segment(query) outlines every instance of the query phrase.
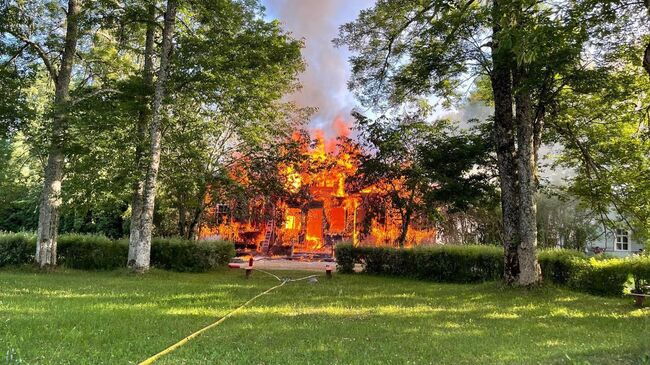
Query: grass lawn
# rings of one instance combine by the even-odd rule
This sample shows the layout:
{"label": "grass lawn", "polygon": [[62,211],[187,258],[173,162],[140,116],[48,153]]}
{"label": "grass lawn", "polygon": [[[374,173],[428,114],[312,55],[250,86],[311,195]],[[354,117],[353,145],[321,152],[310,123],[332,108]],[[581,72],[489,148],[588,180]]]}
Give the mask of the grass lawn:
{"label": "grass lawn", "polygon": [[[617,364],[650,364],[650,308],[634,309],[630,299],[602,298],[550,287],[530,291],[504,288],[498,282],[475,285],[454,285],[361,275],[336,275],[332,280],[321,279],[316,285],[305,282],[290,283],[261,298],[222,324],[159,360],[157,364],[494,364]],[[5,362],[5,352],[15,353],[25,364],[127,364],[141,361],[224,315],[259,292],[277,284],[275,279],[256,272],[251,280],[245,280],[241,271],[222,271],[206,274],[184,274],[154,271],[141,277],[122,272],[87,272],[63,270],[47,274],[16,270],[0,270],[0,351]],[[295,278],[305,273],[291,273]]]}

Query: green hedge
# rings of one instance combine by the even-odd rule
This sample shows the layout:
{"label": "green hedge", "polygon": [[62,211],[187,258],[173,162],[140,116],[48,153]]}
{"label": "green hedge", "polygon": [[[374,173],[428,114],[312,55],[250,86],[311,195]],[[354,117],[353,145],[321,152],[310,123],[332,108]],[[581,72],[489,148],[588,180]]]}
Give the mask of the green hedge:
{"label": "green hedge", "polygon": [[96,235],[72,234],[66,234],[58,237],[57,242],[57,258],[60,264],[70,268],[86,270],[109,270],[125,266],[128,254],[128,242],[124,241],[114,241],[104,236]]}
{"label": "green hedge", "polygon": [[622,294],[631,274],[632,259],[624,259],[612,258],[604,260],[598,260],[594,258],[580,260],[573,260],[572,277],[568,280],[568,285],[573,288],[582,291],[597,295],[612,296],[619,296]]}
{"label": "green hedge", "polygon": [[167,270],[201,272],[210,270],[220,266],[226,265],[235,255],[234,245],[232,243],[223,241],[192,241],[177,239],[154,239],[152,243],[151,261],[153,266]]}
{"label": "green hedge", "polygon": [[[503,252],[501,248],[492,246],[455,246],[449,245],[424,248],[405,249],[374,247],[353,247],[347,243],[336,247],[337,269],[342,273],[353,273],[355,264],[360,264],[366,273],[411,277],[442,282],[477,282],[502,279],[503,274]],[[613,296],[621,296],[625,288],[633,279],[640,280],[650,283],[650,256],[636,256],[624,259],[607,257],[589,258],[577,251],[552,249],[539,251],[539,261],[545,282],[568,286],[573,289],[598,295]]]}
{"label": "green hedge", "polygon": [[34,234],[21,232],[19,233],[0,233],[0,267],[11,265],[20,265],[34,260],[34,258],[36,247],[36,237]]}
{"label": "green hedge", "polygon": [[503,251],[500,247],[488,246],[440,246],[410,249],[406,249],[375,247],[354,247],[347,245],[337,245],[336,252],[338,271],[345,273],[352,272],[355,264],[361,264],[364,272],[375,274],[381,274],[410,277],[445,282],[478,282],[498,279],[502,276],[503,268]]}
{"label": "green hedge", "polygon": [[[152,266],[168,270],[181,271],[204,272],[226,264],[236,254],[232,243],[224,241],[193,241],[177,239],[163,239],[155,238],[152,243],[151,261]],[[57,254],[59,263],[67,267],[86,270],[109,270],[126,266],[128,251],[128,240],[111,240],[103,236],[95,235],[71,234],[60,235],[57,241]],[[33,263],[36,243],[36,235],[25,233],[7,233],[0,235],[0,266],[15,265]]]}
{"label": "green hedge", "polygon": [[577,251],[561,249],[550,249],[548,250],[541,250],[538,255],[538,259],[544,281],[562,285],[566,285],[574,274],[575,260],[585,260],[585,255]]}

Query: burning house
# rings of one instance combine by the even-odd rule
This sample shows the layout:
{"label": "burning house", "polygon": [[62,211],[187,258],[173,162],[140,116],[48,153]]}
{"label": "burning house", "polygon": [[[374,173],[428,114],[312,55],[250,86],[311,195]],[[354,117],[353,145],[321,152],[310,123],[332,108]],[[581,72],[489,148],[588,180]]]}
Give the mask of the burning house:
{"label": "burning house", "polygon": [[[213,204],[208,218],[201,228],[200,238],[217,237],[234,241],[239,249],[255,250],[262,253],[283,254],[306,252],[315,253],[331,253],[337,243],[348,242],[358,245],[389,246],[395,245],[402,223],[399,214],[387,204],[381,215],[369,215],[369,205],[378,203],[376,197],[382,188],[381,184],[353,189],[346,181],[357,173],[358,159],[354,153],[338,145],[336,139],[326,141],[322,133],[316,133],[313,145],[305,147],[305,166],[277,166],[278,171],[283,175],[287,190],[298,195],[302,199],[273,199],[261,196],[248,203],[248,210],[253,213],[244,220],[234,218],[233,209],[237,202]],[[408,244],[435,244],[436,230],[431,227],[420,227],[414,223],[409,227]]]}

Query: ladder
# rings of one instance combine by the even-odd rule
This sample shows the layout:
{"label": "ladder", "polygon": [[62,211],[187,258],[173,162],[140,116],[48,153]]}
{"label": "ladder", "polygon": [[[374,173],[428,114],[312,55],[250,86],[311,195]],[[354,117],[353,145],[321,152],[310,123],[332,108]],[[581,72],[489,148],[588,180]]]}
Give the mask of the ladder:
{"label": "ladder", "polygon": [[264,253],[268,252],[270,242],[272,238],[274,226],[274,220],[271,219],[266,222],[265,235],[264,239],[262,242],[262,252]]}

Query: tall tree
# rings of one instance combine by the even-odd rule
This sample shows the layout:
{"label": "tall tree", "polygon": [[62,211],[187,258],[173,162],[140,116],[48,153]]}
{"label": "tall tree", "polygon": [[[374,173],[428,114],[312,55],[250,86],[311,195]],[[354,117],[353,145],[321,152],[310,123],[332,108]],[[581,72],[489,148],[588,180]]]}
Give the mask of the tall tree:
{"label": "tall tree", "polygon": [[[490,76],[494,106],[493,132],[500,180],[503,232],[502,237],[504,249],[504,279],[506,283],[511,284],[516,282],[520,272],[518,251],[519,241],[519,206],[515,138],[515,124],[513,111],[512,60],[512,54],[507,45],[502,46],[503,41],[493,37],[491,44],[492,72]],[[501,22],[503,11],[502,0],[494,0],[491,11],[492,23],[492,34],[500,34],[502,29]]]}
{"label": "tall tree", "polygon": [[[80,37],[81,5],[79,0],[68,0],[67,9],[62,10],[65,29],[60,39],[51,39],[52,34],[45,21],[35,18],[35,16],[48,14],[43,4],[31,3],[20,3],[12,4],[5,11],[5,20],[0,27],[0,33],[11,36],[14,41],[22,43],[24,47],[21,51],[25,50],[38,57],[42,63],[54,86],[52,109],[52,122],[50,128],[48,155],[44,173],[43,189],[39,206],[39,217],[36,253],[36,260],[41,267],[56,265],[56,242],[59,220],[59,211],[61,204],[61,188],[63,177],[64,159],[70,99],[70,87],[77,48]],[[52,57],[52,52],[60,55],[60,58]],[[47,37],[41,37],[47,32]],[[36,11],[35,15],[29,12]],[[55,18],[61,15],[54,15]]]}
{"label": "tall tree", "polygon": [[142,231],[140,220],[142,215],[144,186],[144,178],[142,165],[145,163],[144,155],[146,150],[146,133],[151,114],[150,105],[150,95],[153,88],[154,76],[154,49],[156,26],[157,28],[156,19],[157,12],[155,4],[153,3],[147,5],[146,22],[146,30],[144,51],[143,55],[144,61],[142,72],[142,80],[144,95],[140,98],[141,104],[136,121],[135,148],[135,173],[136,177],[132,187],[131,210],[131,218],[129,244],[129,248],[127,262],[127,266],[131,266],[135,264],[136,254],[138,250],[137,244],[141,241],[139,236]]}
{"label": "tall tree", "polygon": [[576,172],[568,178],[568,191],[581,199],[593,219],[604,225],[605,230],[625,227],[634,231],[636,238],[648,241],[650,222],[650,139],[648,135],[650,120],[648,113],[650,83],[639,55],[645,45],[639,44],[633,47],[619,46],[599,67],[586,70],[572,79],[571,87],[561,92],[556,110],[557,117],[552,120],[553,133],[550,138],[564,146],[555,163]]}
{"label": "tall tree", "polygon": [[149,137],[150,141],[147,171],[143,185],[142,200],[142,207],[134,221],[137,234],[132,234],[130,238],[135,241],[130,243],[129,247],[133,252],[129,254],[130,259],[127,265],[136,271],[144,271],[149,269],[151,244],[153,225],[153,219],[158,173],[160,164],[162,133],[163,105],[167,84],[171,52],[173,47],[173,41],[176,18],[177,2],[173,0],[168,0],[164,18],[164,25],[162,33],[162,44],[160,54],[160,64],[153,94]]}
{"label": "tall tree", "polygon": [[[265,21],[261,16],[261,7],[258,1],[224,1],[197,3],[179,3],[179,12],[171,18],[167,9],[162,39],[173,39],[173,49],[161,50],[160,69],[157,76],[149,119],[150,127],[148,155],[142,159],[149,164],[143,186],[142,210],[133,209],[131,246],[136,253],[128,265],[139,271],[148,269],[148,260],[137,258],[149,255],[150,238],[153,231],[154,199],[158,190],[175,200],[179,221],[185,219],[183,231],[187,237],[194,237],[199,224],[208,187],[222,180],[224,166],[222,152],[237,146],[244,146],[243,151],[269,143],[279,136],[285,136],[293,126],[290,115],[296,109],[280,101],[283,96],[297,87],[296,75],[303,67],[300,51],[302,43],[281,30],[278,23]],[[172,34],[165,33],[176,18],[181,26]],[[182,194],[177,194],[182,188],[180,182],[188,183]],[[178,174],[188,168],[192,168],[192,173]],[[184,166],[180,166],[182,161],[189,162]],[[161,158],[169,159],[161,164]],[[161,182],[166,185],[158,188]]]}
{"label": "tall tree", "polygon": [[[371,120],[355,112],[358,126],[360,146],[354,149],[360,151],[358,172],[348,178],[348,183],[357,190],[375,187],[371,204],[367,204],[367,217],[387,214],[387,210],[397,210],[400,224],[399,233],[395,243],[402,248],[405,244],[412,221],[433,224],[440,218],[443,212],[450,213],[465,211],[484,204],[491,200],[493,188],[490,182],[492,169],[488,158],[492,144],[476,131],[464,131],[456,129],[450,121],[426,122],[424,115],[416,114],[398,121],[385,117]],[[375,197],[390,204],[376,204]]]}
{"label": "tall tree", "polygon": [[348,45],[352,51],[353,75],[349,85],[360,94],[362,101],[381,110],[399,107],[435,96],[447,102],[455,101],[461,88],[468,89],[467,78],[484,77],[491,81],[490,101],[495,105],[493,131],[500,175],[504,232],[505,276],[507,282],[525,286],[537,283],[541,279],[536,254],[535,197],[537,189],[537,152],[540,145],[546,111],[564,84],[563,80],[577,67],[588,36],[586,30],[592,23],[582,21],[587,8],[580,2],[557,7],[551,2],[504,0],[481,3],[472,0],[445,2],[434,0],[410,3],[396,0],[379,0],[373,9],[363,11],[356,21],[342,26],[339,38],[334,42]]}

